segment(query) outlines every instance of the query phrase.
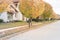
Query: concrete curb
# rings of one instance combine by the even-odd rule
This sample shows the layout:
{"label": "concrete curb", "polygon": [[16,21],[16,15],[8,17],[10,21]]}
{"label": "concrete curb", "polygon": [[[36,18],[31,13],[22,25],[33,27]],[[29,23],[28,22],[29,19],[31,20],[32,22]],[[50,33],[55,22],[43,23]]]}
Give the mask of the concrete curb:
{"label": "concrete curb", "polygon": [[11,28],[0,30],[0,38],[10,35],[14,33],[16,33],[24,30],[28,28],[28,26],[26,25],[24,26],[22,26]]}
{"label": "concrete curb", "polygon": [[[25,30],[29,28],[28,25],[23,25],[25,26],[21,26],[12,28],[4,29],[0,30],[0,38],[2,38],[9,35],[19,32]],[[41,23],[36,23],[32,25],[37,25]]]}

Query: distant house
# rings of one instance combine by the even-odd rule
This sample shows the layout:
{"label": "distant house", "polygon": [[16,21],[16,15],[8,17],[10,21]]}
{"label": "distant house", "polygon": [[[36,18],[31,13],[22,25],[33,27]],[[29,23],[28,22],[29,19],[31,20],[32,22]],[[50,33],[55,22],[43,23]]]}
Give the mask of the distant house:
{"label": "distant house", "polygon": [[27,18],[23,16],[21,12],[20,12],[18,8],[19,8],[19,2],[15,0],[14,0],[12,4],[8,5],[8,6],[4,12],[0,13],[0,19],[1,19],[5,22],[7,22],[17,20],[21,20],[26,21]]}

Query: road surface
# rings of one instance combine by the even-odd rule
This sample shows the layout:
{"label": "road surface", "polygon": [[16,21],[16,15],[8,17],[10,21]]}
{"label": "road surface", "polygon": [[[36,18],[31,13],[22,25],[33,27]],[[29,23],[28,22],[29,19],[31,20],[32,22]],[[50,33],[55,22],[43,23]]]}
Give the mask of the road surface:
{"label": "road surface", "polygon": [[8,39],[9,40],[60,40],[60,21],[57,21],[57,22],[49,24],[40,28],[33,30],[28,31],[24,33],[17,35]]}

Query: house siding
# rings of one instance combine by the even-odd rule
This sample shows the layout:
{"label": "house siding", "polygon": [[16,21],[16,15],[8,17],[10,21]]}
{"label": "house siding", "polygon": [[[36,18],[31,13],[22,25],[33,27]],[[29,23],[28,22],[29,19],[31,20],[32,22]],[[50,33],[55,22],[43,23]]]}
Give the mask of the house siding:
{"label": "house siding", "polygon": [[7,12],[2,12],[1,14],[0,12],[1,16],[0,14],[0,19],[1,19],[5,22],[9,21],[8,20]]}

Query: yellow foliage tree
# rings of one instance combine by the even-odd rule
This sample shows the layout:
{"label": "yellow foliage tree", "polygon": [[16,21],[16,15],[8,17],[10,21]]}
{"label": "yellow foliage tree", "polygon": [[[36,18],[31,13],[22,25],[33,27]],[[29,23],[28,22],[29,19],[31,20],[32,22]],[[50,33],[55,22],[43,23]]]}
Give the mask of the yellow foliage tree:
{"label": "yellow foliage tree", "polygon": [[11,2],[13,0],[0,0],[0,12],[3,12]]}
{"label": "yellow foliage tree", "polygon": [[40,15],[41,15],[44,10],[44,4],[42,0],[20,0],[20,4],[19,8],[23,15],[27,16],[25,17],[30,17],[35,18]]}
{"label": "yellow foliage tree", "polygon": [[42,15],[43,19],[49,19],[51,16],[53,12],[52,6],[49,4],[45,2],[44,1],[45,5],[45,9]]}
{"label": "yellow foliage tree", "polygon": [[45,6],[43,2],[43,0],[20,0],[20,3],[19,8],[23,15],[29,18],[29,26],[30,28],[31,19],[34,18],[35,18],[42,14],[44,10],[44,6]]}

